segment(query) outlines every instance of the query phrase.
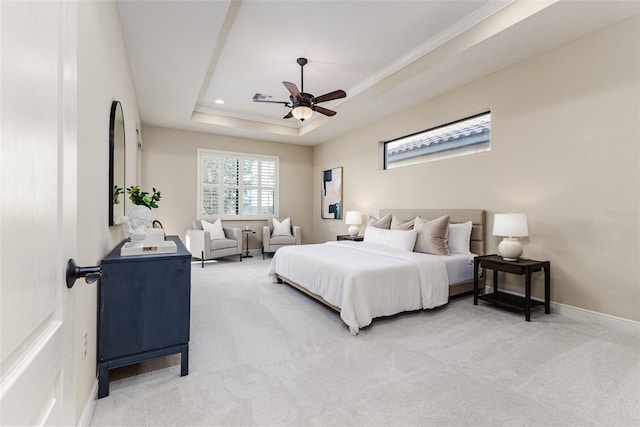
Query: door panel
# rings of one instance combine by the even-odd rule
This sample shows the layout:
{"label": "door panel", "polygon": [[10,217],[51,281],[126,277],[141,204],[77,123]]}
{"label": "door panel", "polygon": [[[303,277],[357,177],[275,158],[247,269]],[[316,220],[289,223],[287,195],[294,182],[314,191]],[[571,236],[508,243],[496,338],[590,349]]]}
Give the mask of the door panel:
{"label": "door panel", "polygon": [[65,181],[69,166],[74,174],[77,169],[75,165],[64,165],[65,155],[75,150],[75,141],[69,142],[69,138],[75,138],[75,99],[75,69],[75,2],[40,2],[0,1],[0,201],[0,425],[52,425],[75,424],[73,385],[73,350],[70,345],[72,308],[70,293],[65,286],[63,273],[68,241],[75,240],[75,223],[70,227],[62,223],[66,213],[75,211],[75,180],[69,186]]}

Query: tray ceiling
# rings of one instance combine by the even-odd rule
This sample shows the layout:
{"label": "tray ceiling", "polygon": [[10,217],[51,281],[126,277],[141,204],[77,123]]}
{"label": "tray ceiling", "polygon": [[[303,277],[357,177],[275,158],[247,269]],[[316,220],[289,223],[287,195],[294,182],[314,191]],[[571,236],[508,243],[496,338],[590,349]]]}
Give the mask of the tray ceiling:
{"label": "tray ceiling", "polygon": [[[618,1],[427,1],[142,1],[119,0],[118,7],[143,123],[160,126],[299,144],[314,145],[427,100],[432,97],[573,39],[640,12],[640,2]],[[287,79],[300,87],[300,69],[296,61],[299,56],[308,58],[304,79],[304,90],[317,96],[338,89],[346,90],[347,98],[322,104],[339,112],[331,119],[316,113],[306,122],[282,118],[289,110],[282,105],[253,103],[251,98],[257,93],[268,95],[274,100],[288,101],[288,93],[281,82]]]}

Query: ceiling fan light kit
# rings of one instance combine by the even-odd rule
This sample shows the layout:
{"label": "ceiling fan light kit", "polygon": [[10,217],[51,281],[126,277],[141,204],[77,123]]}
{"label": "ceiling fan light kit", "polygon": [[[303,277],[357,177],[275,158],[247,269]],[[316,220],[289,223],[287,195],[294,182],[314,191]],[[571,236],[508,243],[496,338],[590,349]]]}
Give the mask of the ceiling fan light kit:
{"label": "ceiling fan light kit", "polygon": [[346,92],[342,90],[338,90],[316,97],[309,93],[304,93],[304,79],[303,68],[308,62],[306,58],[298,58],[297,61],[301,68],[301,90],[299,90],[295,84],[287,81],[282,82],[290,93],[289,102],[281,101],[272,101],[270,95],[267,100],[265,95],[257,93],[253,98],[253,102],[261,102],[282,104],[287,108],[291,108],[291,111],[283,117],[284,119],[295,118],[301,121],[309,119],[315,111],[327,116],[334,116],[336,112],[317,105],[319,103],[346,97]]}
{"label": "ceiling fan light kit", "polygon": [[293,117],[302,121],[309,119],[312,115],[313,111],[310,107],[306,106],[298,106],[294,108],[293,107],[292,113]]}

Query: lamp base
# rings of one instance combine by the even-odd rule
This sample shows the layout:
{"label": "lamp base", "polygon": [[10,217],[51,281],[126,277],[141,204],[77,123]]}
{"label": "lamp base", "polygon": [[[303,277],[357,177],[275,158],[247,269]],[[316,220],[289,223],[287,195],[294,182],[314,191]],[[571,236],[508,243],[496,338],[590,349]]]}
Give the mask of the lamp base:
{"label": "lamp base", "polygon": [[516,238],[506,237],[499,243],[498,250],[499,256],[502,256],[504,260],[511,261],[516,261],[522,253],[522,247],[519,241]]}
{"label": "lamp base", "polygon": [[349,235],[353,237],[357,236],[359,231],[359,227],[356,225],[351,225],[350,227],[349,225],[348,231]]}

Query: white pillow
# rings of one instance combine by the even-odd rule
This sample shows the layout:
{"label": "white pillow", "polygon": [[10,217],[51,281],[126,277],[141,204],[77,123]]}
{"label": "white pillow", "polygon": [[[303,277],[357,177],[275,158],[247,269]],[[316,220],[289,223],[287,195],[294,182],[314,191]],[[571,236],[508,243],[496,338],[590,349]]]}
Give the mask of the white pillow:
{"label": "white pillow", "polygon": [[273,231],[272,236],[292,236],[291,231],[291,223],[290,218],[286,218],[281,222],[274,218],[273,219]]}
{"label": "white pillow", "polygon": [[468,220],[468,222],[456,224],[452,223],[449,224],[448,239],[448,246],[450,253],[461,254],[470,254],[470,240],[472,229],[472,222]]}
{"label": "white pillow", "polygon": [[211,240],[226,239],[222,226],[221,220],[218,219],[213,223],[203,220],[201,220],[203,230],[209,232]]}
{"label": "white pillow", "polygon": [[415,230],[393,230],[381,229],[371,225],[366,228],[364,235],[364,242],[376,244],[408,251],[413,251],[416,239],[417,233]]}

